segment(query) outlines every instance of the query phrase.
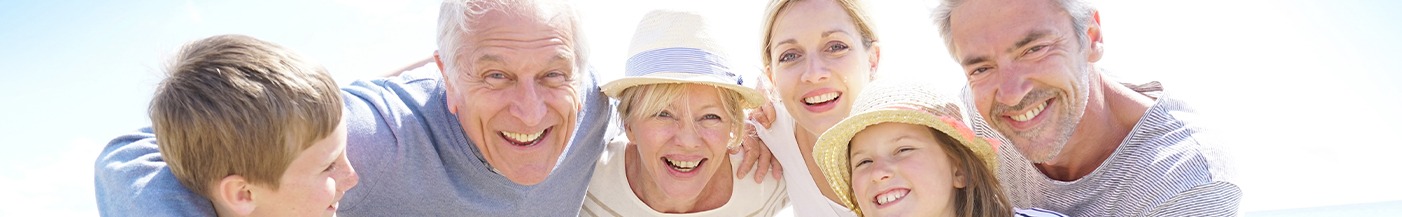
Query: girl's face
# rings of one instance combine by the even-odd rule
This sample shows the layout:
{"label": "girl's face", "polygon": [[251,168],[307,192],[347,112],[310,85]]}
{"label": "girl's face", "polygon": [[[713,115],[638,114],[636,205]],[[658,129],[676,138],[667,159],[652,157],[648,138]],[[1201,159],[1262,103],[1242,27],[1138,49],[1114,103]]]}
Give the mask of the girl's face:
{"label": "girl's face", "polygon": [[898,123],[882,123],[870,126],[855,135],[851,141],[850,160],[852,175],[851,179],[854,201],[866,216],[908,216],[917,215],[954,216],[954,193],[965,185],[963,174],[944,149],[945,144],[941,144],[932,133],[931,128],[921,125]]}
{"label": "girl's face", "polygon": [[655,196],[646,198],[663,198],[670,201],[652,201],[648,203],[654,207],[694,203],[720,170],[728,173],[730,165],[727,159],[727,146],[732,137],[731,121],[741,121],[732,119],[722,101],[719,88],[703,85],[689,84],[684,87],[683,95],[659,112],[645,115],[626,124],[626,132],[631,142],[637,146],[640,162],[650,189],[660,189],[660,192],[647,192]]}
{"label": "girl's face", "polygon": [[777,15],[774,23],[771,38],[768,75],[774,83],[784,105],[800,127],[816,135],[826,130],[849,113],[852,99],[871,79],[877,63],[877,48],[864,46],[860,31],[843,8],[833,1],[799,1],[792,3]]}

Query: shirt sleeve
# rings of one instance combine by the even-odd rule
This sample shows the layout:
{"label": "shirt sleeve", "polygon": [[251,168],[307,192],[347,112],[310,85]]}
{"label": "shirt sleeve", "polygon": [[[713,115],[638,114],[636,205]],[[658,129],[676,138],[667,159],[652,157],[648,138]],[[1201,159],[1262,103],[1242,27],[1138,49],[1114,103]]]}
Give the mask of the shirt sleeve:
{"label": "shirt sleeve", "polygon": [[100,215],[105,216],[215,216],[212,205],[207,199],[189,190],[180,184],[161,157],[151,127],[145,127],[136,132],[115,138],[104,148],[95,163],[95,189]]}
{"label": "shirt sleeve", "polygon": [[1239,216],[1238,207],[1240,202],[1241,192],[1239,187],[1231,183],[1227,182],[1218,181],[1196,186],[1173,196],[1164,202],[1151,209],[1147,216]]}

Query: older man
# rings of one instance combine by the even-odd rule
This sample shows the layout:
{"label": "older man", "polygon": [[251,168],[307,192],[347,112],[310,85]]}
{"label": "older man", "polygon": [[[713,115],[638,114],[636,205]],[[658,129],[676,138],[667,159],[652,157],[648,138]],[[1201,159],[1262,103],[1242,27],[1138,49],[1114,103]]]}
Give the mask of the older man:
{"label": "older man", "polygon": [[1000,175],[1015,205],[1022,207],[1041,207],[1076,216],[1215,216],[1236,214],[1241,192],[1226,176],[1226,165],[1219,156],[1218,144],[1212,142],[1196,121],[1198,117],[1181,101],[1163,92],[1157,82],[1141,85],[1126,85],[1115,81],[1093,65],[1102,57],[1104,49],[1098,12],[1080,0],[946,0],[934,15],[951,54],[963,68],[968,80],[968,100],[981,116],[974,121],[976,130],[1011,143],[1017,152],[1002,149]]}
{"label": "older man", "polygon": [[[438,73],[431,66],[391,78],[360,81],[342,89],[345,100],[349,159],[360,174],[360,185],[340,201],[338,214],[352,216],[572,216],[577,214],[596,161],[604,147],[606,126],[611,113],[606,99],[599,92],[594,75],[585,69],[585,51],[571,6],[553,1],[452,1],[443,3],[439,23]],[[136,216],[214,216],[208,201],[180,186],[160,157],[149,129],[113,140],[96,161],[97,198],[103,215]]]}

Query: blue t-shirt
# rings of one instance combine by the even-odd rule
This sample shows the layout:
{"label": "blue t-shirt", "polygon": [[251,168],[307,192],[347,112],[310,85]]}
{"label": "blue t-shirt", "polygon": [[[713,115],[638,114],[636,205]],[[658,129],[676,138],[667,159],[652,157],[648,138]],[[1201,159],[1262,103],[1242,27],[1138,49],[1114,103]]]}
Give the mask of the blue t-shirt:
{"label": "blue t-shirt", "polygon": [[[519,185],[490,170],[477,147],[468,140],[455,116],[447,111],[442,75],[431,64],[395,77],[357,81],[342,90],[346,114],[343,120],[347,125],[347,155],[360,177],[359,185],[347,192],[340,202],[338,214],[345,216],[577,216],[595,164],[610,136],[606,133],[612,112],[607,99],[599,91],[595,72],[586,73],[581,84],[584,100],[573,136],[550,176],[540,183],[530,186]],[[214,216],[211,202],[181,186],[160,157],[150,128],[145,128],[135,133],[119,137],[110,142],[98,158],[95,167],[96,194],[101,214],[105,216]]]}

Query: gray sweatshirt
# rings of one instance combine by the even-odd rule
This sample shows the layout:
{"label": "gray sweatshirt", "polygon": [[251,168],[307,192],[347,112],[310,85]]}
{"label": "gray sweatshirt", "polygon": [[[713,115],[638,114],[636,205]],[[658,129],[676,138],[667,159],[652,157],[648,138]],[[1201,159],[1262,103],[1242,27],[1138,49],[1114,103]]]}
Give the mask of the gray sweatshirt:
{"label": "gray sweatshirt", "polygon": [[[429,65],[397,77],[357,81],[342,90],[348,134],[347,155],[360,177],[359,184],[347,192],[340,202],[338,215],[347,216],[577,216],[595,164],[605,146],[611,110],[607,99],[599,92],[596,74],[591,71],[582,77],[583,107],[574,136],[547,180],[532,186],[518,185],[489,169],[476,146],[468,140],[455,116],[448,112],[442,78],[436,68]],[[102,216],[214,216],[211,202],[179,184],[159,154],[151,128],[144,128],[135,133],[119,137],[111,141],[98,157],[95,167],[96,197]]]}

